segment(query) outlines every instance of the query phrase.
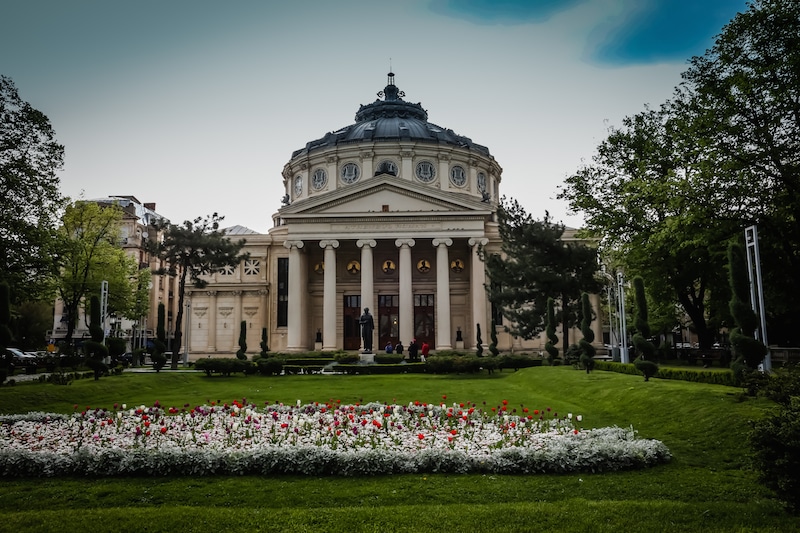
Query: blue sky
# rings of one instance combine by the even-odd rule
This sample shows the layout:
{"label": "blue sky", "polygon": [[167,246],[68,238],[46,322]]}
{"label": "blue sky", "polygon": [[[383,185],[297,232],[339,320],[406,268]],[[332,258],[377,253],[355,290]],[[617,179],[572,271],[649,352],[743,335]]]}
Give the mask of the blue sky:
{"label": "blue sky", "polygon": [[[744,0],[468,0],[212,1],[3,0],[0,28],[0,73],[13,79],[22,97],[49,116],[67,156],[61,177],[64,194],[92,198],[127,193],[158,205],[158,211],[177,222],[218,211],[228,222],[266,232],[283,193],[282,170],[292,152],[311,140],[351,123],[359,106],[373,101],[385,84],[390,64],[406,100],[423,104],[431,121],[488,146],[504,170],[500,193],[517,198],[538,219],[548,210],[555,218],[575,227],[582,221],[554,197],[564,178],[590,159],[609,128],[648,105],[656,106],[669,98],[691,56],[703,54],[726,22],[747,6]],[[219,185],[229,189],[224,195],[214,189]]]}

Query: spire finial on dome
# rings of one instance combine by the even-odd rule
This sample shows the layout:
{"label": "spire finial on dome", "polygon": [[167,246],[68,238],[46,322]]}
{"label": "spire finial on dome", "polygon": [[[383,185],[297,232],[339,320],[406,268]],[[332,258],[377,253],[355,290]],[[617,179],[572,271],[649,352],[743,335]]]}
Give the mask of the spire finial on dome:
{"label": "spire finial on dome", "polygon": [[390,71],[387,76],[387,85],[384,90],[377,93],[378,97],[383,97],[385,101],[395,101],[400,99],[405,96],[404,92],[398,90],[394,83],[394,75],[390,67]]}

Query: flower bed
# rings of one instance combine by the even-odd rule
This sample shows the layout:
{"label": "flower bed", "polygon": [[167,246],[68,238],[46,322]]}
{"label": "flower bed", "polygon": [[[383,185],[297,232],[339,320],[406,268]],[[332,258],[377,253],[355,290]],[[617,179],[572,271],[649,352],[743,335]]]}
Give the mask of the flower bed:
{"label": "flower bed", "polygon": [[433,405],[416,402],[405,405],[371,403],[364,405],[343,405],[339,403],[255,406],[243,400],[229,404],[164,409],[160,406],[86,410],[69,416],[41,413],[0,417],[0,476],[117,475],[294,474],[346,476],[425,472],[526,474],[586,471],[597,472],[646,467],[670,460],[670,453],[661,441],[638,439],[634,430],[615,427],[585,430],[579,427],[581,416],[560,416],[548,409],[509,408],[507,400],[494,408],[479,408],[474,404]]}

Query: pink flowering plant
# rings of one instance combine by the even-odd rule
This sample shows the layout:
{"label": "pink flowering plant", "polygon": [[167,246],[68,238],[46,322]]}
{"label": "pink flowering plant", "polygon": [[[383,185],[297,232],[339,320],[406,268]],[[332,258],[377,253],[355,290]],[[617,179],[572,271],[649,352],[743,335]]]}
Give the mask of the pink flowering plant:
{"label": "pink flowering plant", "polygon": [[550,409],[509,408],[507,399],[489,409],[472,403],[428,404],[414,401],[406,405],[373,403],[345,405],[338,402],[257,406],[242,399],[229,404],[175,407],[115,405],[114,409],[88,409],[68,415],[36,413],[0,417],[0,476],[115,475],[298,474],[347,476],[426,472],[526,474],[564,472],[596,472],[647,467],[670,460],[670,452],[661,441],[638,438],[633,428],[609,427],[583,430],[581,415],[561,415]]}

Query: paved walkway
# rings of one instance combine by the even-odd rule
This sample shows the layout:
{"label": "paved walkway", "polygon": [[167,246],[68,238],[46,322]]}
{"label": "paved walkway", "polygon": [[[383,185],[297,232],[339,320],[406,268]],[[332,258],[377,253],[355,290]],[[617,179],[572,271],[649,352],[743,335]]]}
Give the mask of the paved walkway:
{"label": "paved walkway", "polygon": [[[38,381],[41,376],[49,376],[51,373],[43,372],[33,374],[17,374],[7,377],[4,385],[6,385],[12,380],[17,383],[34,381]],[[176,370],[172,370],[168,368],[164,368],[160,371],[163,373],[197,373],[198,371],[191,368],[178,366],[180,367]],[[123,369],[123,372],[139,373],[157,373],[153,368],[148,366],[149,367],[140,367]],[[72,372],[68,370],[64,372]],[[83,370],[87,372],[90,370]]]}

